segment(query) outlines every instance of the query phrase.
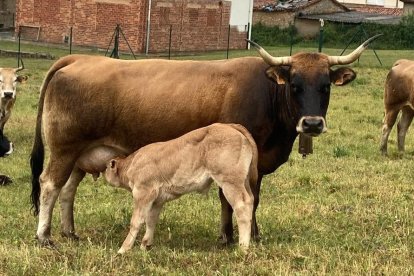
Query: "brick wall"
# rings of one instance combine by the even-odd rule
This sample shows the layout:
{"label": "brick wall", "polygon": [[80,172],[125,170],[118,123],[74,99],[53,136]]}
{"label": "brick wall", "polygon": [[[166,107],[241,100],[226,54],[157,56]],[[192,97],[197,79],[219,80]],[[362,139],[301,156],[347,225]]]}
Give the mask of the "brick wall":
{"label": "brick wall", "polygon": [[[145,51],[148,0],[17,0],[16,26],[21,26],[23,39],[37,39],[44,42],[63,43],[68,38],[71,25],[73,29],[73,44],[91,46],[106,49],[113,35],[117,23],[119,23],[124,34],[134,52],[141,52]],[[168,51],[170,26],[172,27],[172,51],[197,51],[225,49],[227,45],[228,24],[230,16],[231,2],[227,1],[209,0],[152,0],[150,28],[150,41],[149,46],[150,52],[163,52]],[[245,29],[231,28],[231,40],[230,47],[233,49],[245,47],[244,39],[246,35]],[[126,51],[128,48],[121,34],[120,43],[120,49]],[[36,35],[40,27],[40,33]]]}
{"label": "brick wall", "polygon": [[[170,27],[171,29],[171,47],[172,51],[185,51],[212,50],[225,49],[227,45],[229,26],[231,2],[209,1],[183,1],[179,0],[173,1],[155,1],[151,12],[150,51],[168,51],[169,43]],[[244,39],[246,35],[244,27],[240,32],[235,26],[230,29],[230,48],[235,49],[245,47]]]}

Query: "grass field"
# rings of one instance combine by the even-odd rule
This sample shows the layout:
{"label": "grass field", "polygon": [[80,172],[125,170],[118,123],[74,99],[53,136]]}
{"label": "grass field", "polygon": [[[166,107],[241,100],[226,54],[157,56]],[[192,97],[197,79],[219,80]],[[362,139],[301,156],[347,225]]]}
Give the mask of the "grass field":
{"label": "grass field", "polygon": [[[326,134],[314,140],[314,154],[304,159],[298,154],[296,144],[287,164],[263,180],[260,205],[257,214],[263,239],[252,246],[249,255],[240,254],[236,246],[222,247],[217,242],[220,217],[220,208],[217,188],[212,188],[207,197],[196,194],[188,195],[166,205],[157,226],[155,245],[150,251],[144,252],[137,246],[127,254],[119,257],[116,253],[127,233],[132,209],[132,199],[129,193],[109,187],[102,178],[95,182],[88,175],[78,189],[75,213],[76,232],[82,237],[78,243],[60,237],[58,203],[55,209],[52,234],[59,249],[40,248],[34,239],[38,220],[30,214],[30,170],[28,160],[33,140],[39,88],[46,71],[53,61],[25,59],[25,74],[29,75],[29,81],[19,87],[17,103],[5,131],[15,145],[15,151],[10,157],[0,160],[0,172],[12,176],[14,184],[0,188],[0,275],[137,275],[141,274],[204,275],[282,275],[290,274],[371,275],[414,275],[414,139],[410,132],[406,139],[406,154],[398,154],[396,147],[396,130],[391,133],[388,158],[379,154],[379,142],[383,113],[382,95],[385,76],[394,61],[400,58],[414,59],[414,51],[376,51],[384,65],[380,66],[372,51],[368,50],[352,67],[358,74],[357,79],[346,87],[333,87],[327,119],[329,129]],[[28,45],[22,46],[30,51],[48,51],[57,56],[66,55],[66,50]],[[179,58],[204,59],[225,58],[224,52]],[[16,59],[0,57],[0,67],[16,66]],[[286,55],[289,50],[275,47],[269,51],[276,55]],[[0,41],[0,49],[13,49],[16,45],[10,42]],[[229,56],[256,55],[254,51],[236,51]],[[325,49],[328,54],[339,54],[342,49]],[[87,51],[92,54],[103,54],[96,51]]]}

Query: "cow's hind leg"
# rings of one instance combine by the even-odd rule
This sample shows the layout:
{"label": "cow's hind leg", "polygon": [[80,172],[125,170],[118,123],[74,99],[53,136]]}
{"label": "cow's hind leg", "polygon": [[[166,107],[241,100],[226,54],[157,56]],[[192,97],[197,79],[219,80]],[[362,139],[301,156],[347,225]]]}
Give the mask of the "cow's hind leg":
{"label": "cow's hind leg", "polygon": [[242,249],[245,249],[249,246],[251,233],[251,228],[253,208],[253,196],[247,183],[243,183],[246,181],[241,180],[241,181],[237,183],[231,182],[225,182],[220,185],[227,200],[233,208],[236,218],[239,231],[239,244]]}
{"label": "cow's hind leg", "polygon": [[385,155],[387,154],[387,146],[389,135],[394,125],[398,115],[400,109],[392,109],[390,110],[386,110],[382,130],[382,135],[380,149],[382,154]]}
{"label": "cow's hind leg", "polygon": [[72,172],[68,180],[60,192],[59,199],[61,211],[61,232],[62,236],[72,239],[77,240],[80,238],[76,234],[74,224],[74,217],[73,212],[75,195],[79,184],[85,176],[85,172],[77,167],[75,167]]}
{"label": "cow's hind leg", "polygon": [[409,127],[413,119],[414,113],[414,112],[410,106],[405,106],[402,110],[402,114],[400,120],[397,125],[398,133],[398,147],[399,151],[403,152],[405,147],[405,138]]}
{"label": "cow's hind leg", "polygon": [[233,243],[234,243],[233,230],[233,225],[232,218],[233,210],[231,206],[224,195],[223,192],[222,188],[219,188],[219,196],[221,203],[221,224],[220,235],[219,239],[221,243],[227,245]]}
{"label": "cow's hind leg", "polygon": [[73,169],[76,157],[74,155],[70,155],[65,152],[55,152],[51,154],[48,165],[41,175],[40,180],[41,191],[40,194],[39,219],[37,233],[37,238],[40,244],[48,246],[48,245],[54,245],[50,239],[51,226],[51,222],[54,206],[62,188],[68,179]]}

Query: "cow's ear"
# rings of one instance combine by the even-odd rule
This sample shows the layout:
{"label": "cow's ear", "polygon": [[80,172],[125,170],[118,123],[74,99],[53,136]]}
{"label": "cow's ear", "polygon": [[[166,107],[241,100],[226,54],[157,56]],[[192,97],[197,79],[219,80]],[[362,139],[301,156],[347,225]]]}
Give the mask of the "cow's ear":
{"label": "cow's ear", "polygon": [[20,83],[23,83],[27,81],[28,77],[29,76],[23,75],[25,76],[20,75],[18,76],[17,77],[16,81]]}
{"label": "cow's ear", "polygon": [[289,67],[283,66],[270,66],[266,71],[266,73],[267,77],[274,81],[278,84],[281,85],[286,83],[289,79]]}
{"label": "cow's ear", "polygon": [[331,70],[330,72],[330,76],[331,82],[332,83],[335,85],[340,86],[348,84],[348,83],[353,81],[356,77],[356,73],[351,69],[346,67],[342,67],[335,70]]}

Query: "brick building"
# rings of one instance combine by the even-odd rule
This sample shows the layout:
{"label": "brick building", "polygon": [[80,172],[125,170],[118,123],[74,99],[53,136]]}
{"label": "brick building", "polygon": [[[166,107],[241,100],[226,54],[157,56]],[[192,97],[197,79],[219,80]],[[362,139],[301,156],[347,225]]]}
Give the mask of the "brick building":
{"label": "brick building", "polygon": [[[106,49],[115,31],[116,24],[120,24],[123,33],[134,52],[146,52],[148,39],[148,52],[164,52],[168,50],[170,29],[171,27],[171,51],[196,51],[225,49],[227,45],[228,35],[230,28],[230,49],[246,48],[246,28],[234,25],[229,28],[232,5],[231,0],[111,0],[16,0],[16,30],[20,29],[23,39],[28,39],[52,43],[67,43],[72,26],[72,40],[74,45],[90,46]],[[128,50],[127,45],[121,35],[120,44],[120,50]],[[149,36],[146,35],[149,28]]]}

